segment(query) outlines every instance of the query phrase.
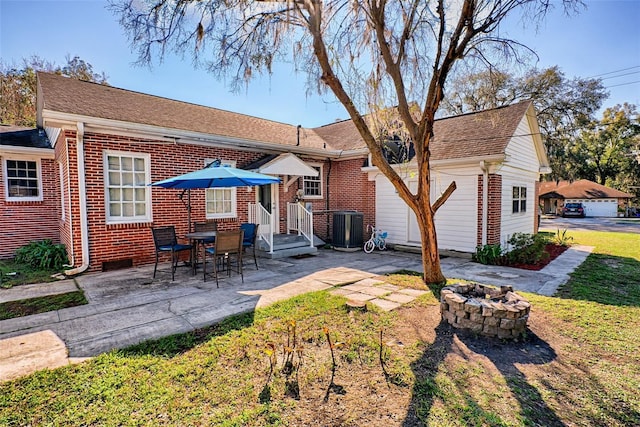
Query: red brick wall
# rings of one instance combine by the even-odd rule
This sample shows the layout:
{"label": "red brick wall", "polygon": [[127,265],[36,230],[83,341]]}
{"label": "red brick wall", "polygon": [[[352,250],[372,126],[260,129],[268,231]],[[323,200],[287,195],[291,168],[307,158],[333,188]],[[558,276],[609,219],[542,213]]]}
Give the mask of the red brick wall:
{"label": "red brick wall", "polygon": [[[0,259],[14,258],[16,249],[35,240],[51,239],[55,244],[60,242],[58,226],[58,219],[60,214],[59,196],[60,192],[58,167],[54,159],[40,159],[43,200],[32,202],[12,202],[6,200],[6,189],[4,179],[4,158],[0,158],[0,233],[2,240],[0,247]],[[20,158],[18,155],[11,158]],[[33,158],[24,158],[28,160]]]}
{"label": "red brick wall", "polygon": [[[100,270],[104,262],[117,261],[123,259],[132,258],[134,266],[154,262],[154,247],[150,228],[154,226],[175,225],[177,236],[183,236],[188,230],[187,210],[178,197],[182,190],[175,190],[153,187],[152,192],[153,223],[119,224],[106,224],[104,168],[104,150],[110,150],[137,153],[149,153],[151,157],[151,181],[154,182],[202,168],[206,159],[235,160],[239,168],[260,158],[263,154],[192,145],[177,145],[142,139],[102,134],[87,133],[84,137],[87,202],[90,248],[90,270]],[[247,192],[243,186],[237,189],[237,218],[218,220],[218,224],[221,229],[236,228],[240,222],[247,222],[247,203],[255,201],[255,191]],[[205,189],[193,189],[191,193],[191,221],[205,221]],[[76,260],[80,259],[80,241],[76,240]],[[74,222],[74,237],[79,235],[79,223],[77,229]]]}
{"label": "red brick wall", "polygon": [[[502,175],[488,174],[488,214],[487,229],[487,244],[496,244],[500,243],[502,196]],[[477,215],[477,246],[482,245],[483,213],[483,176],[478,174],[477,187],[478,206]]]}
{"label": "red brick wall", "polygon": [[[329,180],[330,194],[329,204],[332,211],[351,210],[357,211],[364,214],[363,223],[363,228],[368,224],[375,224],[375,182],[368,180],[368,174],[361,171],[365,158],[358,159],[332,162],[332,166],[331,175]],[[333,232],[332,227],[333,214],[331,213],[327,218],[329,225],[329,233],[327,237],[332,237]]]}
{"label": "red brick wall", "polygon": [[489,174],[488,220],[487,241],[488,244],[496,244],[500,243],[501,227],[502,191],[502,176],[495,174]]}

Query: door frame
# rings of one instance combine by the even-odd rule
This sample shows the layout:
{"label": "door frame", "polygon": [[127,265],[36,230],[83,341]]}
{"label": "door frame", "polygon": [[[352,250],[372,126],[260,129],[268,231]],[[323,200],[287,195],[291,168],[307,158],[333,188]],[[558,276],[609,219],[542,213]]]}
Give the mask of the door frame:
{"label": "door frame", "polygon": [[[270,186],[270,190],[271,198],[270,202],[271,206],[271,210],[273,225],[272,223],[273,234],[280,234],[280,217],[279,194],[279,183],[266,184]],[[257,204],[261,204],[261,196],[260,185],[256,190],[255,201]]]}

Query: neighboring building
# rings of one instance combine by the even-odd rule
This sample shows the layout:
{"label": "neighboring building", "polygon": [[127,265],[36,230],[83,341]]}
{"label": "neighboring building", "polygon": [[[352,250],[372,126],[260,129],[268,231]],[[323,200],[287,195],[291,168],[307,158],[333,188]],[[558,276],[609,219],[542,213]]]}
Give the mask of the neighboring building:
{"label": "neighboring building", "polygon": [[618,208],[624,208],[633,195],[584,179],[572,182],[566,181],[561,181],[541,182],[538,189],[539,203],[542,207],[543,213],[548,214],[561,214],[564,203],[581,202],[585,209],[585,215],[589,217],[616,217],[618,214]]}
{"label": "neighboring building", "polygon": [[[114,265],[138,265],[154,262],[154,250],[150,227],[173,224],[180,236],[188,231],[187,217],[180,191],[149,187],[150,183],[204,167],[209,161],[220,158],[224,163],[282,177],[282,183],[254,188],[191,190],[192,221],[216,220],[221,229],[232,228],[248,220],[256,204],[271,212],[270,227],[276,235],[291,230],[289,204],[301,202],[312,212],[315,235],[331,241],[333,213],[350,209],[364,214],[364,224],[375,224],[389,232],[389,243],[418,245],[415,220],[386,179],[370,164],[366,147],[350,120],[310,129],[40,72],[38,76],[37,135],[49,137],[44,147],[21,146],[17,149],[3,138],[1,149],[5,194],[3,198],[3,234],[9,231],[16,237],[0,256],[10,256],[17,247],[35,238],[47,237],[65,244],[75,271],[106,269]],[[531,103],[519,103],[512,106],[437,121],[434,140],[431,146],[434,196],[455,178],[458,188],[436,216],[440,248],[473,252],[477,244],[502,242],[515,232],[534,232],[536,216],[535,183],[548,166]],[[42,190],[23,195],[7,186],[6,173],[18,161],[28,175],[35,167]],[[415,168],[410,153],[398,167],[411,187]],[[7,197],[7,190],[22,200]],[[305,175],[316,170],[319,176]]]}
{"label": "neighboring building", "polygon": [[32,240],[50,239],[55,243],[60,243],[60,235],[56,223],[65,212],[61,212],[59,170],[54,157],[54,152],[44,131],[20,127],[0,125],[0,182],[1,188],[0,209],[2,244],[0,248],[0,259],[13,257],[16,249]]}

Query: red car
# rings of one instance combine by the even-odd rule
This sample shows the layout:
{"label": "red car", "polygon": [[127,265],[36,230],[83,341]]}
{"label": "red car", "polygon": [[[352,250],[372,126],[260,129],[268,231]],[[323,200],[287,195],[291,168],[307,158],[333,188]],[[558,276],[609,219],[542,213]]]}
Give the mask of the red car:
{"label": "red car", "polygon": [[562,210],[562,217],[572,216],[584,218],[585,216],[585,211],[582,203],[566,203]]}

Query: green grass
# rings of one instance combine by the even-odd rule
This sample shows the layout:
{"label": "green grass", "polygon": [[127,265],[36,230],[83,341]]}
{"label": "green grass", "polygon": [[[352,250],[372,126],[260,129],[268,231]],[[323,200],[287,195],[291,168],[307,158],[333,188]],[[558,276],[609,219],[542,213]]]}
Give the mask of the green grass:
{"label": "green grass", "polygon": [[[533,306],[530,322],[531,334],[526,340],[513,343],[488,341],[459,334],[439,322],[438,300],[431,292],[397,312],[347,312],[343,299],[324,292],[306,294],[248,314],[232,317],[215,326],[146,343],[105,354],[84,363],[35,374],[0,385],[0,425],[176,425],[257,426],[301,425],[386,426],[400,425],[471,426],[593,425],[598,426],[640,425],[640,339],[640,297],[621,276],[621,268],[637,278],[639,255],[636,234],[574,233],[576,243],[596,246],[594,252],[561,290],[561,298],[526,294]],[[296,320],[296,341],[302,357],[298,368],[292,375],[282,371],[284,350],[291,337],[291,320]],[[403,286],[418,287],[414,273],[390,275],[386,280]],[[338,363],[331,388],[332,364],[325,328],[331,336]],[[273,343],[278,359],[271,374],[267,343]],[[298,399],[290,391],[298,389]]]}
{"label": "green grass", "polygon": [[6,288],[26,284],[51,282],[59,280],[51,276],[60,272],[56,270],[48,270],[35,269],[28,265],[17,263],[12,260],[0,260],[0,287]]}
{"label": "green grass", "polygon": [[594,301],[604,304],[628,306],[638,306],[640,299],[640,235],[628,233],[594,232],[576,232],[570,232],[574,243],[595,247],[594,251],[585,261],[571,276],[571,280],[559,290],[558,296],[565,298]]}
{"label": "green grass", "polygon": [[0,320],[3,320],[42,313],[86,304],[88,303],[82,291],[75,291],[66,293],[13,301],[0,303]]}

